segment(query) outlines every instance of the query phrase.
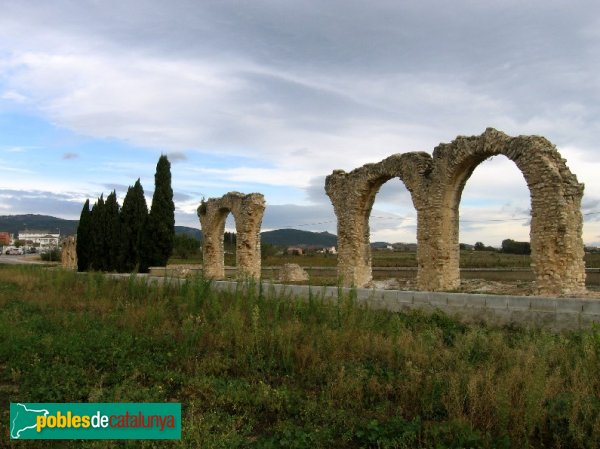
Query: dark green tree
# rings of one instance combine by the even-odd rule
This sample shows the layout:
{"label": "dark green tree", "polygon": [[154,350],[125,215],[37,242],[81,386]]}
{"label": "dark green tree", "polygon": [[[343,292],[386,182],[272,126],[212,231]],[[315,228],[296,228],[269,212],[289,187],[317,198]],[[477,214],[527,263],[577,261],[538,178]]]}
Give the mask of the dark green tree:
{"label": "dark green tree", "polygon": [[188,259],[191,255],[195,255],[199,253],[200,247],[200,241],[186,234],[175,235],[174,242],[174,247],[173,251],[174,255],[180,258],[184,259]]}
{"label": "dark green tree", "polygon": [[141,241],[141,235],[148,216],[148,210],[143,189],[139,177],[134,186],[129,188],[125,197],[121,211],[121,234],[122,238],[120,271],[130,272],[136,269],[139,265],[140,261],[139,248]]}
{"label": "dark green tree", "polygon": [[77,236],[76,247],[78,271],[86,271],[90,268],[91,250],[91,213],[89,207],[89,198],[85,203],[82,209],[77,230]]}
{"label": "dark green tree", "polygon": [[113,190],[108,196],[104,205],[105,237],[105,243],[104,270],[109,271],[117,271],[119,270],[121,251],[121,228],[119,212],[119,205],[117,201],[116,192]]}
{"label": "dark green tree", "polygon": [[174,238],[174,223],[175,225],[174,212],[175,208],[173,200],[173,193],[171,185],[171,180],[170,163],[165,155],[161,155],[157,164],[155,176],[155,188],[152,200],[152,205],[144,231],[140,248],[141,255],[140,268],[140,272],[146,272],[150,266],[165,266],[173,250]]}
{"label": "dark green tree", "polygon": [[531,254],[531,249],[530,242],[521,242],[515,241],[511,239],[506,239],[502,241],[502,253],[523,254]]}
{"label": "dark green tree", "polygon": [[105,234],[105,211],[103,195],[101,196],[91,209],[91,251],[90,266],[93,270],[101,271],[105,270],[106,265],[105,260],[106,255]]}

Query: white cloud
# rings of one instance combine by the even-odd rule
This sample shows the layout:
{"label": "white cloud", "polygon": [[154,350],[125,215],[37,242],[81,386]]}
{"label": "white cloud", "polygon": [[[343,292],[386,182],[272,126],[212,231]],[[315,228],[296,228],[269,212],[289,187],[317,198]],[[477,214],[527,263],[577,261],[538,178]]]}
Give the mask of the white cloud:
{"label": "white cloud", "polygon": [[[573,6],[572,2],[484,3],[458,0],[450,10],[432,2],[256,2],[234,5],[224,2],[76,2],[9,2],[0,17],[0,84],[1,114],[23,110],[78,135],[173,155],[174,186],[191,197],[178,202],[178,212],[193,215],[197,204],[193,197],[218,195],[236,189],[265,191],[270,208],[293,200],[307,209],[274,209],[266,223],[319,222],[333,212],[323,189],[324,177],[336,169],[349,170],[400,152],[420,150],[431,152],[436,145],[460,135],[479,134],[490,125],[512,134],[542,134],[558,145],[573,171],[586,186],[586,197],[600,198],[596,142],[600,127],[600,98],[597,20],[600,3],[588,1]],[[529,195],[523,177],[509,160],[499,158],[478,168],[465,187],[460,214],[510,218],[529,207]],[[73,174],[72,179],[53,179],[45,174],[30,176],[26,163],[4,166],[4,187],[55,191],[100,191],[102,184],[132,182],[142,174],[149,180],[155,165],[125,157]],[[385,213],[415,217],[409,195],[402,186],[391,181],[382,187],[374,206]],[[499,225],[464,226],[460,238],[492,241],[503,228]],[[412,230],[399,224],[373,222],[374,236],[407,240]],[[5,151],[18,155],[30,148],[22,142],[7,142]],[[522,235],[522,227],[507,223],[504,231]],[[86,154],[71,145],[59,154]],[[220,160],[202,164],[201,155],[216,155]],[[600,233],[593,225],[585,225],[586,237]]]}
{"label": "white cloud", "polygon": [[11,90],[4,92],[0,97],[2,99],[12,101],[19,104],[26,103],[28,102],[28,98],[24,95],[20,94],[20,93],[13,90]]}

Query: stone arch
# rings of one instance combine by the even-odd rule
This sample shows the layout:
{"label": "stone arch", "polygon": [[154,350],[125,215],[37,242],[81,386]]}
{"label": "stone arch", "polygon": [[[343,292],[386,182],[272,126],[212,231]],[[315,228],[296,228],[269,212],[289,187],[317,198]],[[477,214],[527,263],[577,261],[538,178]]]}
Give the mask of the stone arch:
{"label": "stone arch", "polygon": [[532,216],[531,223],[532,268],[536,277],[538,292],[544,294],[569,293],[585,290],[585,265],[583,260],[582,217],[580,210],[583,186],[570,171],[554,146],[543,137],[533,136],[511,137],[489,127],[481,136],[459,137],[449,144],[440,144],[435,148],[432,156],[421,152],[393,155],[376,164],[367,164],[348,173],[338,169],[326,178],[325,189],[332,202],[338,221],[338,273],[345,285],[365,286],[371,279],[371,265],[368,218],[376,194],[382,184],[393,177],[399,177],[407,186],[417,213],[418,272],[417,281],[419,290],[450,290],[458,287],[460,283],[458,228],[458,209],[464,186],[474,170],[481,162],[489,157],[502,154],[514,162],[523,174],[530,191]]}
{"label": "stone arch", "polygon": [[236,228],[236,262],[238,276],[243,277],[261,278],[260,232],[263,215],[266,206],[264,196],[258,193],[244,194],[237,192],[230,192],[219,198],[211,198],[202,202],[198,209],[198,213],[203,233],[203,265],[204,275],[208,278],[221,279],[225,278],[224,263],[224,233],[226,218],[231,213],[234,217]]}
{"label": "stone arch", "polygon": [[514,162],[523,175],[530,191],[531,207],[530,239],[532,250],[531,259],[538,292],[542,294],[569,293],[585,290],[584,248],[582,238],[582,216],[580,211],[583,187],[569,169],[554,145],[544,138],[537,136],[525,136],[511,137],[489,127],[481,136],[459,137],[449,144],[438,145],[433,153],[434,166],[431,175],[431,197],[440,199],[439,205],[432,204],[432,219],[430,233],[431,242],[419,242],[431,247],[443,263],[442,270],[431,271],[441,282],[439,287],[448,289],[457,286],[460,281],[458,240],[459,228],[459,208],[462,192],[467,181],[475,169],[483,160],[496,155],[503,155]]}
{"label": "stone arch", "polygon": [[408,153],[393,155],[376,164],[367,164],[348,173],[341,170],[336,170],[326,178],[325,189],[333,205],[338,221],[337,225],[338,241],[338,274],[344,286],[364,286],[372,280],[369,218],[375,198],[381,186],[392,178],[398,178],[406,185],[418,214],[422,207],[423,199],[420,175],[430,170],[431,158],[427,153]]}

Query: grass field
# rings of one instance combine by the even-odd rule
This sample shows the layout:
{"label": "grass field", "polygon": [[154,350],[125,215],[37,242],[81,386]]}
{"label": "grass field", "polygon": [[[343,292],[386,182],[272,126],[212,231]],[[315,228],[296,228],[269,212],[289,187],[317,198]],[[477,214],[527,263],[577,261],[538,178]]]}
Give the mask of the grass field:
{"label": "grass field", "polygon": [[0,266],[0,398],[3,404],[1,420],[7,426],[9,401],[46,402],[178,401],[183,406],[183,437],[181,442],[152,442],[70,441],[20,442],[18,447],[85,447],[288,448],[593,448],[600,442],[600,329],[553,336],[547,332],[465,326],[441,314],[398,314],[357,307],[350,296],[326,305],[317,298],[304,302],[258,294],[216,292],[204,279],[192,279],[183,284],[149,285],[138,279],[113,280],[98,274],[84,275],[40,268]]}
{"label": "grass field", "polygon": [[[460,266],[464,268],[499,268],[530,267],[530,256],[524,255],[508,254],[490,251],[464,251],[460,251]],[[313,254],[309,255],[287,255],[266,257],[262,262],[263,266],[279,266],[285,263],[296,263],[302,266],[320,266],[325,267],[337,265],[337,256],[333,255]],[[416,252],[401,252],[380,250],[372,252],[372,266],[377,267],[417,267]],[[600,268],[600,253],[585,253],[586,268]],[[197,255],[188,259],[171,259],[169,263],[202,263],[201,256]],[[235,255],[231,253],[225,255],[225,264],[229,266],[235,266]]]}

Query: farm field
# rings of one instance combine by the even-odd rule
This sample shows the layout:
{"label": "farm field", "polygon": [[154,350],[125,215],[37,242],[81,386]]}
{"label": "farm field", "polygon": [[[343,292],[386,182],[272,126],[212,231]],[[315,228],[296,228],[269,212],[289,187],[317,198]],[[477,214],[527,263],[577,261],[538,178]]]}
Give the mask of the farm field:
{"label": "farm field", "polygon": [[[507,254],[498,252],[486,251],[463,251],[459,252],[461,257],[460,266],[464,268],[528,268],[530,264],[530,257],[526,255]],[[291,255],[269,256],[262,260],[263,266],[279,266],[285,263],[296,263],[302,266],[327,267],[333,267],[337,265],[337,255],[310,254],[308,255]],[[372,252],[372,266],[377,267],[417,267],[416,252],[401,252],[380,250]],[[600,268],[600,253],[585,253],[586,268]],[[187,259],[171,258],[169,264],[201,264],[202,260],[200,254]],[[235,256],[233,252],[225,253],[225,264],[229,266],[235,266]]]}
{"label": "farm field", "polygon": [[[600,328],[558,335],[545,332],[463,325],[440,313],[429,315],[418,313],[402,314],[370,310],[356,305],[350,295],[328,305],[317,298],[305,302],[259,294],[217,292],[201,277],[179,284],[151,284],[134,277],[117,281],[98,274],[79,274],[30,266],[0,266],[0,397],[5,405],[11,401],[56,402],[181,402],[183,410],[182,442],[46,441],[21,441],[20,447],[62,447],[314,448],[510,448],[514,447],[593,448],[600,440]],[[2,409],[2,423],[9,422],[7,407]]]}

